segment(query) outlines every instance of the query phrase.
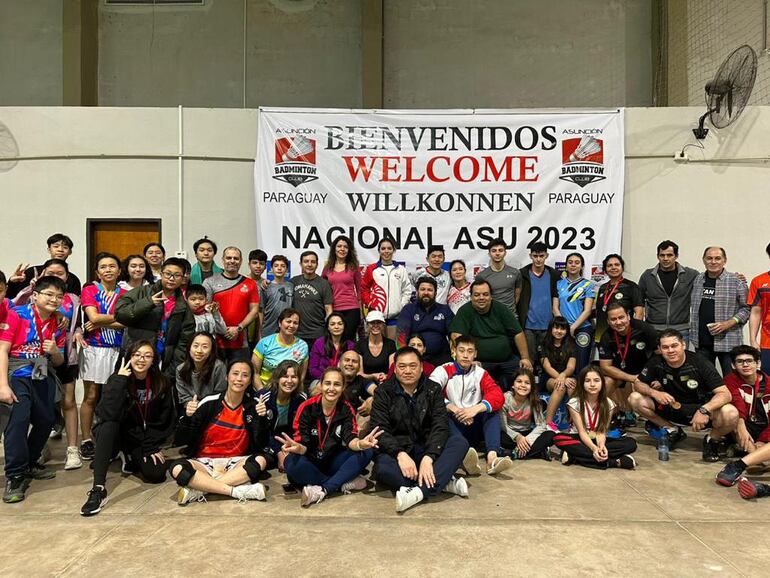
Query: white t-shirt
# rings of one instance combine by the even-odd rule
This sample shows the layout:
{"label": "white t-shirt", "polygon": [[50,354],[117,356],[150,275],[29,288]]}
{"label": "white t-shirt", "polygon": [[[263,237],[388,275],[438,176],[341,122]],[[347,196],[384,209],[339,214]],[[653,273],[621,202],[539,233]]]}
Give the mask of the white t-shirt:
{"label": "white t-shirt", "polygon": [[[583,416],[582,417],[584,426],[587,431],[593,431],[598,420],[599,409],[598,405],[595,412],[590,408],[588,404],[585,404]],[[580,413],[580,403],[577,397],[573,397],[567,402],[567,406],[575,411],[575,412]],[[616,404],[611,400],[607,398],[607,403],[609,404],[610,414],[612,414]],[[570,433],[578,433],[577,429],[573,424],[570,429]]]}

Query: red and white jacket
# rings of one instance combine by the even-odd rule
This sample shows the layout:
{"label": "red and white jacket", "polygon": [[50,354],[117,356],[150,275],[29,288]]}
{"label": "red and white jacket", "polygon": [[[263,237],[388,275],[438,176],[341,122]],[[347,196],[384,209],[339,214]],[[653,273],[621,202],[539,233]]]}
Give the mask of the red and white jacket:
{"label": "red and white jacket", "polygon": [[388,270],[379,261],[367,266],[361,283],[362,302],[368,309],[382,312],[386,319],[393,319],[397,318],[401,310],[410,300],[413,290],[406,267],[394,263]]}
{"label": "red and white jacket", "polygon": [[[733,371],[725,377],[724,381],[732,396],[732,404],[738,409],[740,418],[748,420],[754,403],[760,404],[768,416],[768,423],[770,424],[770,376],[759,371],[761,377],[765,382],[765,393],[761,399],[754,401],[755,391],[755,385],[747,384]],[[770,442],[770,425],[760,434],[760,437],[754,441]]]}
{"label": "red and white jacket", "polygon": [[504,405],[504,396],[500,387],[488,373],[481,367],[474,364],[469,370],[465,371],[455,362],[450,362],[437,367],[430,376],[430,380],[435,382],[442,386],[447,406],[451,403],[460,408],[467,408],[482,403],[487,407],[487,412],[498,412]]}

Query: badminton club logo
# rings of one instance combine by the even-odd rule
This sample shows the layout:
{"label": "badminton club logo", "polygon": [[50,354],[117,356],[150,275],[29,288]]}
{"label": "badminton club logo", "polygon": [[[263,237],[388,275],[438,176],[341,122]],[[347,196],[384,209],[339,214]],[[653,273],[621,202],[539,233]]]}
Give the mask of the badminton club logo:
{"label": "badminton club logo", "polygon": [[598,139],[591,135],[585,135],[581,138],[574,138],[562,140],[562,166],[560,179],[575,183],[582,188],[593,182],[605,179],[604,152],[603,139]]}
{"label": "badminton club logo", "polygon": [[316,163],[316,140],[301,135],[283,137],[275,139],[275,162],[273,178],[287,183],[295,187],[318,179]]}

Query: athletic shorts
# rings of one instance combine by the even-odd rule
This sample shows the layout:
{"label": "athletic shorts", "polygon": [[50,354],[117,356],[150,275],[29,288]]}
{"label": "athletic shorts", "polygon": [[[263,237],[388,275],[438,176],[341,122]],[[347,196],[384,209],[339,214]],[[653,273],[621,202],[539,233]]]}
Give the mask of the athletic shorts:
{"label": "athletic shorts", "polygon": [[[703,404],[681,404],[680,409],[675,409],[669,405],[665,405],[663,406],[657,405],[656,410],[657,415],[664,419],[665,419],[678,426],[687,426],[691,425],[692,418],[701,406]],[[705,427],[708,428],[713,427],[710,418]]]}
{"label": "athletic shorts", "polygon": [[120,351],[119,348],[90,346],[82,349],[80,355],[80,375],[81,379],[99,384],[105,384],[110,376],[115,372],[115,368]]}
{"label": "athletic shorts", "polygon": [[209,474],[214,478],[217,478],[237,466],[241,461],[245,460],[248,456],[238,456],[234,457],[214,458],[195,458],[196,461],[204,466]]}

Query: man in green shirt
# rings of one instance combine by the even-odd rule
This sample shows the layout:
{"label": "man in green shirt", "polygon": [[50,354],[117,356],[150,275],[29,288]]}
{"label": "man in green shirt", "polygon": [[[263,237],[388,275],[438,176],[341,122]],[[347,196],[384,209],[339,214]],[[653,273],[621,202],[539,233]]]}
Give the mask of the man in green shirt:
{"label": "man in green shirt", "polygon": [[459,335],[470,335],[476,338],[478,351],[477,359],[481,362],[482,366],[501,386],[505,390],[510,390],[512,372],[519,367],[532,370],[532,364],[530,360],[525,335],[519,323],[511,310],[501,303],[492,299],[491,288],[487,281],[478,280],[471,284],[471,301],[460,308],[451,324],[451,338],[453,342]]}

